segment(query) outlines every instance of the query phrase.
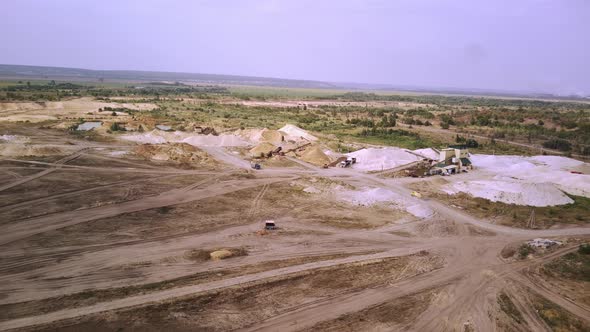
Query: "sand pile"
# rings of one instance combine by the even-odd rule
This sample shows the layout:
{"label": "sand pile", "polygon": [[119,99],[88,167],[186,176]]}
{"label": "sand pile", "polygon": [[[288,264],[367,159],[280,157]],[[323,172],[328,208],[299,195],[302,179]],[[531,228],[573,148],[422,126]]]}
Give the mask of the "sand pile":
{"label": "sand pile", "polygon": [[271,143],[277,145],[281,144],[285,139],[284,139],[284,134],[276,130],[271,130],[267,129],[262,131],[261,136],[261,141],[263,141]]}
{"label": "sand pile", "polygon": [[154,130],[148,133],[140,134],[136,134],[124,135],[120,137],[123,139],[140,143],[161,144],[168,142],[169,138],[162,132],[158,130]]}
{"label": "sand pile", "polygon": [[295,141],[299,140],[316,141],[318,138],[310,134],[306,131],[294,125],[290,124],[286,124],[285,126],[279,129],[279,131],[284,133],[288,136],[284,139],[291,140],[295,140]]}
{"label": "sand pile", "polygon": [[250,156],[255,157],[263,157],[268,155],[268,154],[276,149],[276,146],[270,143],[266,142],[261,142],[263,143],[260,143],[249,151]]}
{"label": "sand pile", "polygon": [[136,147],[133,152],[137,155],[149,160],[166,161],[172,161],[177,163],[188,164],[210,165],[214,165],[215,163],[214,159],[207,153],[195,147],[185,143],[173,143],[171,144],[144,144]]}
{"label": "sand pile", "polygon": [[566,195],[554,185],[550,183],[524,183],[511,181],[493,180],[490,181],[483,180],[479,181],[464,181],[444,186],[442,190],[450,194],[455,194],[459,192],[467,193],[473,196],[487,199],[494,202],[501,202],[509,204],[513,204],[542,207],[543,206],[553,206],[573,203],[572,199]]}
{"label": "sand pile", "polygon": [[439,160],[439,153],[433,149],[431,148],[423,148],[425,149],[421,149],[413,150],[413,152],[425,157],[426,158],[434,160]]}
{"label": "sand pile", "polygon": [[230,250],[224,249],[220,249],[222,250],[217,250],[210,253],[210,258],[213,260],[219,260],[229,258],[233,256],[233,254]]}
{"label": "sand pile", "polygon": [[230,146],[246,146],[249,144],[239,137],[233,134],[211,135],[196,135],[193,133],[187,133],[178,131],[172,132],[167,132],[159,130],[152,130],[150,133],[125,135],[121,136],[123,139],[140,143],[162,144],[163,143],[186,143],[195,146],[217,146],[221,147]]}
{"label": "sand pile", "polygon": [[39,146],[23,144],[0,144],[0,155],[7,157],[14,157],[37,156],[44,156],[61,155],[65,155],[67,152],[62,149],[58,147],[52,146]]}
{"label": "sand pile", "polygon": [[586,174],[574,174],[570,171],[588,164],[570,158],[555,156],[536,156],[532,157],[512,156],[472,155],[471,159],[476,169],[485,171],[495,175],[503,176],[512,178],[511,181],[518,180],[525,183],[549,183],[553,184],[562,191],[574,195],[590,197],[590,175]]}
{"label": "sand pile", "polygon": [[339,190],[335,192],[338,199],[342,200],[354,205],[365,206],[370,206],[378,204],[382,204],[406,211],[411,214],[419,218],[426,218],[433,215],[433,211],[421,202],[410,197],[405,197],[388,189],[380,188],[364,188],[360,190]]}
{"label": "sand pile", "polygon": [[6,135],[0,135],[0,141],[2,141],[12,143],[25,143],[31,140],[29,138],[25,136],[13,135],[8,135],[4,134]]}
{"label": "sand pile", "polygon": [[222,134],[217,136],[213,135],[203,135],[191,136],[184,139],[181,141],[191,145],[198,146],[209,146],[228,147],[245,146],[249,145],[249,144],[237,136],[230,134]]}
{"label": "sand pile", "polygon": [[263,131],[267,130],[267,128],[260,129],[256,129],[252,128],[253,129],[240,129],[235,131],[234,134],[245,140],[255,144],[255,143],[259,143],[262,139],[262,135]]}
{"label": "sand pile", "polygon": [[300,159],[304,161],[318,166],[322,166],[331,162],[331,159],[324,153],[320,147],[316,145],[308,148],[301,154]]}
{"label": "sand pile", "polygon": [[363,149],[347,154],[347,156],[356,158],[358,162],[351,167],[363,171],[370,171],[383,170],[393,168],[413,162],[421,160],[421,158],[413,154],[406,151],[406,150],[394,147],[390,147],[386,148],[371,148]]}

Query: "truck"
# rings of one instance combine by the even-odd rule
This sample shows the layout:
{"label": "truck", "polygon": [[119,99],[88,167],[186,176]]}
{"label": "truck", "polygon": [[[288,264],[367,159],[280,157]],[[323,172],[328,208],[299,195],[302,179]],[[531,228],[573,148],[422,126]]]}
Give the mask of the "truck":
{"label": "truck", "polygon": [[351,165],[356,163],[356,158],[354,157],[350,158],[346,158],[348,159],[341,161],[338,165],[340,166],[338,167],[345,168],[351,166]]}

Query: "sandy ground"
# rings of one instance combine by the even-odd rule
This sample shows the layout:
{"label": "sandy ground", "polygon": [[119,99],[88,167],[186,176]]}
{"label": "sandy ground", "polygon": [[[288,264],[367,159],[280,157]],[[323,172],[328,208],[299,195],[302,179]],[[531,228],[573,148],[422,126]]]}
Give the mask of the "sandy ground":
{"label": "sandy ground", "polygon": [[126,108],[136,110],[150,110],[157,107],[155,105],[147,103],[119,103],[95,101],[91,98],[85,97],[76,99],[56,102],[42,102],[38,103],[30,102],[0,103],[0,121],[6,121],[13,122],[22,121],[39,122],[67,118],[76,118],[89,113],[93,114],[99,118],[102,114],[98,112],[99,108],[109,107],[116,108]]}
{"label": "sandy ground", "polygon": [[[516,229],[498,225],[436,200],[413,197],[405,179],[387,179],[353,169],[323,169],[293,158],[293,168],[269,167],[253,172],[247,161],[219,146],[208,146],[201,149],[218,162],[216,168],[196,163],[188,170],[169,160],[148,160],[133,156],[134,142],[101,143],[61,137],[58,132],[37,133],[33,131],[0,134],[28,136],[30,145],[52,145],[64,148],[58,155],[22,158],[0,157],[0,248],[0,330],[149,330],[267,331],[334,330],[494,331],[511,324],[523,330],[550,330],[534,311],[535,297],[547,299],[589,327],[590,305],[564,296],[558,287],[546,287],[529,272],[576,249],[572,242],[545,254],[520,260],[502,257],[503,249],[537,237],[589,237],[590,227],[557,227],[545,230]],[[523,317],[522,322],[514,323],[500,309],[497,299],[501,292],[508,293]],[[201,254],[227,248],[242,254],[218,261]],[[262,232],[262,222],[274,219],[280,230]],[[460,180],[478,179],[470,173]]]}

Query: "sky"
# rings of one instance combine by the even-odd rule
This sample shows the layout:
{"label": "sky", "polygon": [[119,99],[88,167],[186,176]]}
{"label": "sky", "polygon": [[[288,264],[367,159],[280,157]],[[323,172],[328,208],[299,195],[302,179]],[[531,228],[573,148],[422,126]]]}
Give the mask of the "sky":
{"label": "sky", "polygon": [[590,0],[266,0],[3,0],[0,24],[0,63],[100,69],[143,70],[242,75],[432,88],[452,88],[590,95]]}

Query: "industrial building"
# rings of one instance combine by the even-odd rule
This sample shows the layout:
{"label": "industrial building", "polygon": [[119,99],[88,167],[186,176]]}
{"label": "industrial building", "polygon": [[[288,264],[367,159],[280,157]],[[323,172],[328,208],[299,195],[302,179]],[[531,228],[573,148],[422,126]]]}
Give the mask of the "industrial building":
{"label": "industrial building", "polygon": [[437,163],[431,168],[429,172],[431,175],[438,174],[453,174],[458,173],[465,170],[471,170],[473,167],[471,160],[469,158],[469,152],[466,146],[460,145],[452,145],[447,148],[440,150],[439,159]]}

